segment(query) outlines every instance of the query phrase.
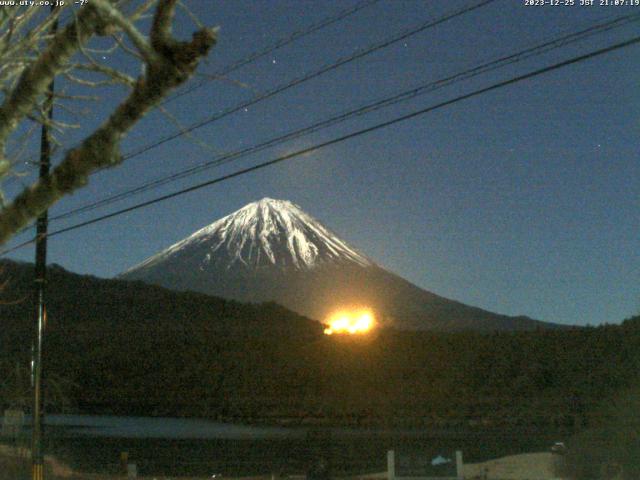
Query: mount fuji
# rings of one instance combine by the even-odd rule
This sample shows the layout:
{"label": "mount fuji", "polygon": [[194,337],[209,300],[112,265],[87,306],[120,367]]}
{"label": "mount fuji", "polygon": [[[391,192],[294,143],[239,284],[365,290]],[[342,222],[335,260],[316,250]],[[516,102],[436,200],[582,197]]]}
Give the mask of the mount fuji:
{"label": "mount fuji", "polygon": [[139,280],[177,290],[191,290],[236,300],[253,302],[274,301],[297,312],[320,321],[341,307],[365,306],[373,310],[383,325],[410,330],[462,331],[528,330],[556,325],[521,317],[511,317],[494,313],[453,301],[424,290],[379,266],[365,255],[355,249],[297,206],[289,201],[264,198],[220,219],[123,273],[120,277],[127,280]]}

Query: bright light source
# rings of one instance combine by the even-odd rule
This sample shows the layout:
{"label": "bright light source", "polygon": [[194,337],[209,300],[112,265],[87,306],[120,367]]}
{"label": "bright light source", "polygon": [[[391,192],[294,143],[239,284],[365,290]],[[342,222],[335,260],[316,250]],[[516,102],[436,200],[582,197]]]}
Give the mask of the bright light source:
{"label": "bright light source", "polygon": [[368,310],[356,310],[352,311],[340,311],[332,315],[327,322],[329,326],[324,331],[325,335],[340,334],[362,334],[367,332],[374,327],[375,322],[373,314]]}

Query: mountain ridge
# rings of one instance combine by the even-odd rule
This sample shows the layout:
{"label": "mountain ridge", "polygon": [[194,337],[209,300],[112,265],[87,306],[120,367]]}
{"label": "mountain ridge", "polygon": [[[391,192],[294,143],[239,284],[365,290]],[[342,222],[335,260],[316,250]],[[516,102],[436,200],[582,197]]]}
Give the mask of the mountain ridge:
{"label": "mountain ridge", "polygon": [[[124,272],[122,277],[135,270],[151,267],[186,248],[195,248],[204,243],[206,248],[200,267],[204,269],[221,247],[225,247],[224,256],[218,257],[219,261],[227,260],[224,267],[230,269],[237,263],[250,268],[255,267],[275,265],[281,268],[312,268],[327,261],[352,262],[365,267],[374,263],[342,240],[295,204],[285,200],[276,200],[267,197],[252,203],[198,230],[184,239]],[[287,248],[282,248],[283,242]]]}
{"label": "mountain ridge", "polygon": [[322,321],[337,309],[363,306],[373,309],[380,322],[387,326],[415,330],[457,331],[464,330],[492,331],[501,330],[527,330],[557,326],[525,317],[512,317],[491,312],[440,296],[419,287],[380,266],[350,245],[298,206],[288,201],[265,198],[251,203],[203,228],[123,273],[119,278],[140,280],[178,290],[192,290],[241,301],[274,301],[303,315]]}

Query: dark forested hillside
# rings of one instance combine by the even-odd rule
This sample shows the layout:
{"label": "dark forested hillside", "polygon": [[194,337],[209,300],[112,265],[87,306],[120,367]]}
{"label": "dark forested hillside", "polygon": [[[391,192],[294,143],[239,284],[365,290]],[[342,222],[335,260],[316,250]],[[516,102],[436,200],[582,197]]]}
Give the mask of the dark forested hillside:
{"label": "dark forested hillside", "polygon": [[[595,404],[632,385],[640,368],[640,319],[632,319],[621,325],[577,329],[493,334],[405,332],[384,329],[364,338],[324,337],[321,325],[274,304],[242,304],[193,293],[178,293],[140,283],[80,276],[55,267],[50,270],[49,319],[45,349],[45,377],[64,379],[65,393],[74,409],[84,412],[157,415],[183,415],[268,421],[427,424],[437,426],[548,426],[572,428],[590,424]],[[8,368],[20,361],[28,365],[31,334],[31,266],[5,262],[3,275],[7,282],[0,307],[0,364]]]}

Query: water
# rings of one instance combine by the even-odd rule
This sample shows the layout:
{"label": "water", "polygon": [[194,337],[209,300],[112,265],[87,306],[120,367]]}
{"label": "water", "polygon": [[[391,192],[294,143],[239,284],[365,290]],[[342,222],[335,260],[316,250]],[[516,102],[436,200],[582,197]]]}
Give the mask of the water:
{"label": "water", "polygon": [[72,415],[50,415],[45,418],[45,450],[78,470],[100,473],[121,473],[120,454],[127,451],[129,461],[136,463],[140,475],[176,475],[209,476],[220,473],[224,476],[241,476],[277,473],[290,474],[304,474],[320,457],[328,460],[334,474],[358,474],[386,471],[386,451],[420,450],[434,456],[441,454],[448,457],[456,450],[462,450],[466,462],[475,462],[511,454],[547,450],[553,442],[562,439],[558,434],[532,431],[466,431],[415,429],[280,427],[254,426],[197,419]]}
{"label": "water", "polygon": [[80,436],[122,438],[164,439],[251,439],[280,438],[298,435],[302,433],[279,427],[264,427],[218,422],[201,419],[161,417],[140,417],[77,415],[47,415],[44,421],[45,426],[57,437],[75,437]]}

